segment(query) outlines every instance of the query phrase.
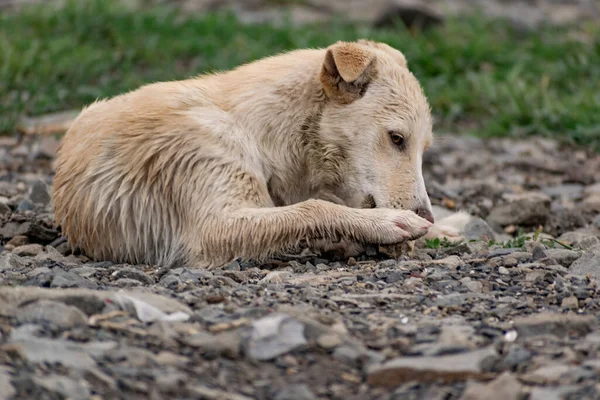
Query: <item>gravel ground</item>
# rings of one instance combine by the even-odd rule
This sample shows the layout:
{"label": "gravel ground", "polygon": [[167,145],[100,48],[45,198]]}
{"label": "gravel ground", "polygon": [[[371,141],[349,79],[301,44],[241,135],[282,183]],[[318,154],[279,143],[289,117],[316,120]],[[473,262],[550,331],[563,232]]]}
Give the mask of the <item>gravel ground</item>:
{"label": "gravel ground", "polygon": [[[600,267],[600,157],[577,149],[565,149],[550,141],[483,140],[448,136],[441,138],[425,160],[426,182],[438,214],[447,209],[465,210],[478,217],[465,228],[470,241],[454,246],[417,246],[413,254],[390,260],[376,251],[344,261],[329,255],[299,255],[270,261],[262,265],[235,262],[214,271],[183,268],[166,270],[144,265],[115,265],[109,262],[95,262],[70,249],[53,225],[47,185],[51,183],[51,160],[58,144],[54,138],[0,138],[0,398],[33,399],[263,399],[286,400],[338,399],[466,399],[509,400],[600,399],[600,306],[598,302]],[[514,237],[520,229],[531,233],[542,226],[543,234]]]}

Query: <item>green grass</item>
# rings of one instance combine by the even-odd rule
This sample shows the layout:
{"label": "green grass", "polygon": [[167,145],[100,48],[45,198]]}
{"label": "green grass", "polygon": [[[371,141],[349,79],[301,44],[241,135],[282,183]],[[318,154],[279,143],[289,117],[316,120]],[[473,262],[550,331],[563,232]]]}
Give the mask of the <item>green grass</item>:
{"label": "green grass", "polygon": [[406,53],[411,68],[423,84],[437,118],[437,128],[486,136],[509,136],[544,135],[600,149],[600,24],[567,29],[549,28],[530,33],[518,33],[505,23],[490,21],[474,16],[448,21],[444,26],[425,32],[411,32],[399,25],[393,29],[381,30],[340,23],[303,27],[256,25],[243,25],[229,14],[182,15],[171,9],[159,8],[136,12],[121,7],[110,1],[88,1],[80,0],[60,9],[49,6],[27,8],[17,13],[3,12],[0,16],[0,133],[13,133],[18,115],[35,115],[71,108],[78,108],[99,98],[114,95],[153,81],[179,79],[208,71],[226,69],[251,60],[294,48],[326,46],[334,41],[367,38],[384,41]]}

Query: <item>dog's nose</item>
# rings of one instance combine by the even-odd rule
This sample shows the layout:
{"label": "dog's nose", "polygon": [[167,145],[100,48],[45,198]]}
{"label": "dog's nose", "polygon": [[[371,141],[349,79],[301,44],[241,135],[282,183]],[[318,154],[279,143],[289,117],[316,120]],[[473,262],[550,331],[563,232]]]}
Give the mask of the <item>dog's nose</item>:
{"label": "dog's nose", "polygon": [[431,210],[428,208],[423,207],[419,207],[415,212],[417,215],[427,220],[433,224],[434,222],[434,217]]}

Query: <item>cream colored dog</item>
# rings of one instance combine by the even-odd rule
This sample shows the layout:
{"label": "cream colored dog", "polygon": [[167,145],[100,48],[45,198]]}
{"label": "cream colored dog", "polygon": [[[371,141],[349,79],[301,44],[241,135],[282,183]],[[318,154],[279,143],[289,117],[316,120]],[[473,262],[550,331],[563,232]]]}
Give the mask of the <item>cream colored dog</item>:
{"label": "cream colored dog", "polygon": [[170,265],[183,262],[202,267],[219,266],[237,258],[259,258],[287,250],[304,241],[312,243],[320,239],[330,242],[393,244],[424,236],[434,221],[422,174],[422,154],[432,141],[432,124],[428,102],[401,52],[385,44],[362,40],[357,42],[338,42],[326,49],[299,50],[257,61],[227,72],[181,81],[151,84],[126,94],[92,104],[81,113],[64,138],[57,156],[53,198],[56,222],[72,244],[80,247],[92,258],[122,262]]}

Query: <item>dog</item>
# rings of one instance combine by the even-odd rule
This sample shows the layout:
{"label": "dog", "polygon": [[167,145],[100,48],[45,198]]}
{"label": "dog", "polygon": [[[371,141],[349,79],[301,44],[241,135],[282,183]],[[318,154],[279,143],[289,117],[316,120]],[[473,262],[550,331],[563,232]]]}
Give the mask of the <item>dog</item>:
{"label": "dog", "polygon": [[326,48],[296,50],[258,60],[227,71],[180,81],[154,83],[109,99],[97,101],[82,110],[62,140],[56,157],[53,195],[54,219],[72,246],[78,246],[91,259],[165,266],[188,264],[201,268],[215,268],[237,259],[261,259],[293,248],[301,243],[348,243],[390,245],[414,240],[427,234],[435,221],[422,174],[422,154],[432,143],[432,118],[427,98],[400,51],[384,43],[362,40],[354,42],[337,42]]}

